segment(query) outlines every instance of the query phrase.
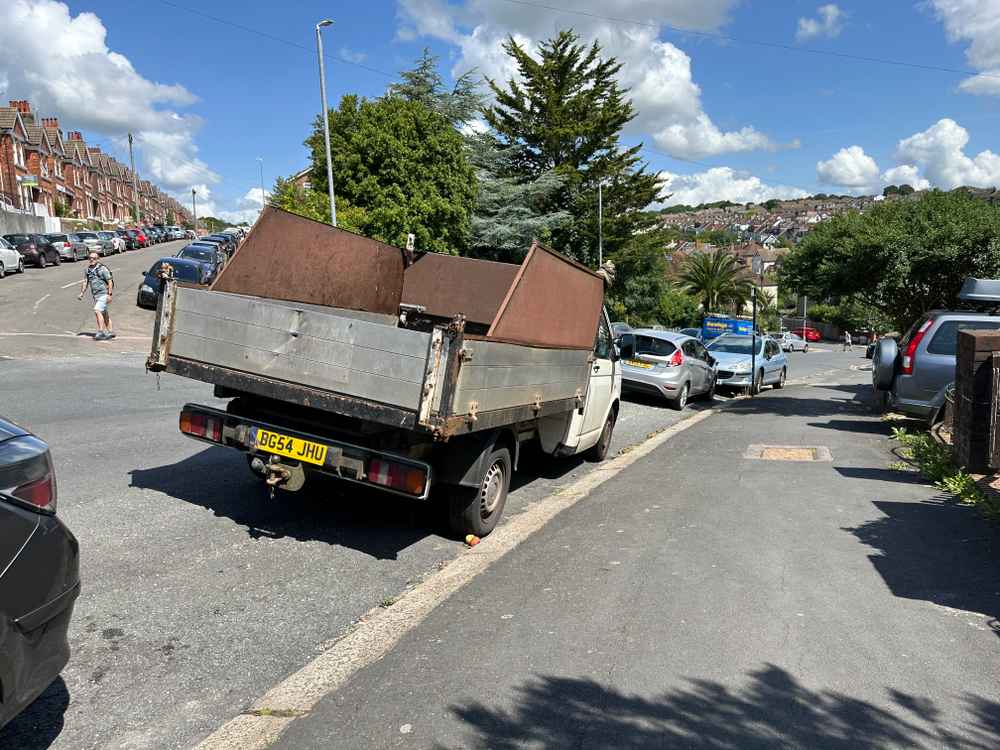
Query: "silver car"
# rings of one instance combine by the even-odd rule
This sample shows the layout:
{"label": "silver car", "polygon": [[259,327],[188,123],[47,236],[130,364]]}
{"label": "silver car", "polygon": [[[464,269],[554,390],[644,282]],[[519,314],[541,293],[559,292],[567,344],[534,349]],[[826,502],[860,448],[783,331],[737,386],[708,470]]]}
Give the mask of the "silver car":
{"label": "silver car", "polygon": [[[737,388],[752,388],[754,393],[758,393],[763,385],[771,385],[775,388],[782,388],[786,381],[788,364],[786,356],[777,341],[768,336],[756,336],[756,355],[752,356],[752,337],[747,335],[724,334],[714,339],[707,348],[717,362],[718,385]],[[756,368],[752,382],[750,373]]]}
{"label": "silver car", "polygon": [[713,358],[698,339],[678,333],[659,330],[641,329],[623,334],[621,340],[623,390],[654,395],[667,399],[675,409],[683,409],[691,396],[705,395],[710,399],[714,396],[716,381]]}
{"label": "silver car", "polygon": [[88,252],[97,252],[100,256],[112,255],[115,251],[113,243],[108,240],[101,239],[96,232],[90,231],[85,232],[78,232],[77,235],[88,247]]}
{"label": "silver car", "polygon": [[53,233],[46,236],[54,247],[56,247],[62,259],[73,261],[84,259],[88,256],[89,252],[88,246],[75,234],[65,234]]}
{"label": "silver car", "polygon": [[113,232],[107,231],[100,231],[96,233],[102,241],[107,241],[111,243],[113,248],[113,252],[116,253],[123,252],[125,248],[125,242]]}
{"label": "silver car", "polygon": [[783,351],[790,352],[801,351],[806,353],[809,349],[809,342],[797,334],[792,332],[784,332],[775,339],[779,344]]}
{"label": "silver car", "polygon": [[[873,362],[873,383],[875,390],[881,392],[886,406],[894,411],[933,423],[943,416],[946,391],[955,380],[958,334],[960,330],[1000,330],[1000,316],[989,312],[935,310],[926,314],[914,324],[899,343],[890,338],[881,339],[875,347]],[[1000,282],[968,279],[958,297],[964,302],[990,309],[1000,303]]]}

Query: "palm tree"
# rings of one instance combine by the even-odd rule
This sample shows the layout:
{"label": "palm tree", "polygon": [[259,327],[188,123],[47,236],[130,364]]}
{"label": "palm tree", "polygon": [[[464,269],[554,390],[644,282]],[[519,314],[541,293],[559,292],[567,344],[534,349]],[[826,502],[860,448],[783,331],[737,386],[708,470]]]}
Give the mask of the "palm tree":
{"label": "palm tree", "polygon": [[699,298],[706,313],[717,309],[722,305],[735,304],[739,312],[749,298],[751,282],[734,257],[720,248],[708,253],[698,251],[687,258],[682,268],[680,279],[687,289]]}

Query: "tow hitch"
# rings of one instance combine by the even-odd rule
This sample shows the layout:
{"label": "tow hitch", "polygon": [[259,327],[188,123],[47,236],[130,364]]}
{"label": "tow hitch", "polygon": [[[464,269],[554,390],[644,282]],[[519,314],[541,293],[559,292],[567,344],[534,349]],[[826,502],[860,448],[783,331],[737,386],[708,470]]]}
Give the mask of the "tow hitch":
{"label": "tow hitch", "polygon": [[272,499],[274,498],[276,489],[280,487],[287,491],[296,491],[302,488],[305,482],[306,475],[301,465],[291,465],[285,464],[276,456],[271,456],[266,463],[258,457],[254,457],[251,461],[251,469],[256,473],[264,478]]}

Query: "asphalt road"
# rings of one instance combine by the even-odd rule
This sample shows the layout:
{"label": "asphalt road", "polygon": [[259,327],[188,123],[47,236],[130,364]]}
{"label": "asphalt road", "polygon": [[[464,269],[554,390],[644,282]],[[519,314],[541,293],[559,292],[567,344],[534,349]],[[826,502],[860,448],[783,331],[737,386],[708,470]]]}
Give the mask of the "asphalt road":
{"label": "asphalt road", "polygon": [[[846,750],[897,748],[980,750],[1000,747],[1000,533],[969,509],[948,501],[912,475],[889,470],[888,428],[866,405],[865,373],[855,372],[835,385],[791,388],[732,403],[678,435],[570,508],[434,610],[385,657],[364,668],[289,727],[274,749],[404,748],[523,749],[685,748],[695,750],[787,748]],[[748,458],[753,443],[828,448],[831,461],[796,463]]]}
{"label": "asphalt road", "polygon": [[[71,628],[72,659],[63,676],[35,705],[0,733],[0,747],[73,749],[92,748],[186,748],[240,711],[287,674],[299,668],[369,609],[391,598],[462,551],[431,510],[409,502],[324,482],[271,502],[238,453],[189,441],[177,432],[177,412],[184,401],[213,402],[209,386],[178,378],[145,374],[142,354],[122,353],[75,337],[0,337],[1,413],[26,425],[50,442],[58,471],[60,514],[81,540],[83,589]],[[514,483],[505,514],[510,517],[594,468],[589,463],[528,457]],[[662,404],[645,401],[625,403],[611,449],[617,452],[676,422],[681,415]],[[791,379],[819,381],[852,372],[850,366],[865,362],[856,355],[813,352],[793,355]],[[0,281],[4,293],[35,300],[82,272],[82,267],[65,267],[23,277],[36,291],[9,292],[21,279],[13,277]],[[74,308],[42,303],[35,326],[42,331]],[[122,258],[135,272],[167,253],[165,249]],[[0,318],[8,325],[9,297],[3,297]],[[55,346],[66,346],[69,356],[51,356]],[[125,289],[121,306],[134,304]]]}
{"label": "asphalt road", "polygon": [[34,357],[47,356],[88,355],[98,347],[102,350],[116,352],[148,350],[154,312],[136,308],[135,301],[142,274],[158,259],[175,254],[189,241],[170,242],[106,257],[101,260],[114,273],[115,291],[111,308],[112,322],[118,338],[110,342],[94,342],[92,338],[96,330],[92,296],[87,292],[82,301],[76,299],[87,261],[69,262],[43,269],[28,267],[24,274],[8,275],[0,281],[0,356]]}

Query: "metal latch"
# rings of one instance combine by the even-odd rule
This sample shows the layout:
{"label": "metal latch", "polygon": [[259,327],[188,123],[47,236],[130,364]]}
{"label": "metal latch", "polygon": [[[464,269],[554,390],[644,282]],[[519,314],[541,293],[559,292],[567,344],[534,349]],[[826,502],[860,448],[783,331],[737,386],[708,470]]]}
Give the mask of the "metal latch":
{"label": "metal latch", "polygon": [[478,421],[478,407],[479,405],[477,401],[470,401],[468,409],[468,421],[472,423]]}

